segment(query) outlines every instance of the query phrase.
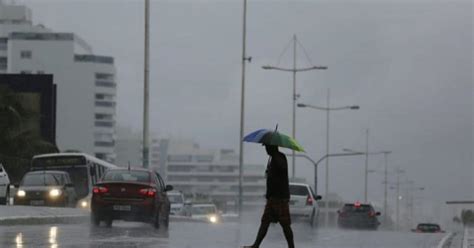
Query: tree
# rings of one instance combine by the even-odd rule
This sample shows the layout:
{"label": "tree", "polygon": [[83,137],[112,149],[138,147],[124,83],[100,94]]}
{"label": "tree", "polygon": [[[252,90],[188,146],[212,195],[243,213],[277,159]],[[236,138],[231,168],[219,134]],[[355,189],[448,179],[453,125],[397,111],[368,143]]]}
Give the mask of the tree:
{"label": "tree", "polygon": [[13,92],[6,85],[0,85],[0,163],[3,164],[13,183],[20,181],[22,177],[29,169],[31,159],[34,155],[46,153],[59,152],[56,146],[44,140],[40,134],[37,126],[39,114],[34,112],[23,106],[21,96]]}
{"label": "tree", "polygon": [[463,224],[466,225],[474,225],[474,211],[472,210],[463,210],[461,214],[461,219]]}

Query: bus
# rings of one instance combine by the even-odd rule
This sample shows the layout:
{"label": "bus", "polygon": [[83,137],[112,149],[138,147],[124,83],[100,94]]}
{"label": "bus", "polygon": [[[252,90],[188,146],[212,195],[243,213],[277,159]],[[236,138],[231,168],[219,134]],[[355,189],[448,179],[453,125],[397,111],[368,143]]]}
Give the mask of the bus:
{"label": "bus", "polygon": [[81,208],[90,209],[90,202],[92,194],[92,187],[104,174],[106,170],[120,167],[84,153],[53,153],[51,154],[45,154],[34,156],[31,162],[31,171],[54,170],[68,172],[71,179],[74,185],[78,200],[76,206]]}

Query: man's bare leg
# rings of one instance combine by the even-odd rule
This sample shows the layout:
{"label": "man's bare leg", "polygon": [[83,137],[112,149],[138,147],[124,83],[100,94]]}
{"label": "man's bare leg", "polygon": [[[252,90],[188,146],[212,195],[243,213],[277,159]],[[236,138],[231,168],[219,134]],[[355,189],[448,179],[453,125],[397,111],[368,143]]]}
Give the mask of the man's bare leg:
{"label": "man's bare leg", "polygon": [[270,223],[268,222],[261,222],[261,224],[258,231],[256,239],[253,245],[251,246],[244,246],[244,248],[259,248],[259,247],[267,233],[268,229],[270,225]]}
{"label": "man's bare leg", "polygon": [[295,247],[294,242],[293,233],[290,224],[282,224],[280,223],[284,233],[284,235],[288,244],[288,246],[289,248],[293,248]]}

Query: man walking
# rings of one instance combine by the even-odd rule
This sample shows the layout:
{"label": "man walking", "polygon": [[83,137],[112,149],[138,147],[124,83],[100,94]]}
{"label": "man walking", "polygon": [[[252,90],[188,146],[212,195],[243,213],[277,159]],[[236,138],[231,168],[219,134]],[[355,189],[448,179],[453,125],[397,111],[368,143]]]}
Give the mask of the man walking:
{"label": "man walking", "polygon": [[265,145],[266,151],[269,156],[266,172],[266,199],[267,199],[264,211],[261,220],[261,224],[254,244],[250,246],[244,246],[244,248],[259,248],[259,247],[265,236],[271,223],[280,223],[289,248],[294,248],[293,233],[291,227],[291,222],[289,210],[289,201],[290,195],[289,191],[288,168],[286,156],[282,153],[278,151],[278,147],[271,145]]}

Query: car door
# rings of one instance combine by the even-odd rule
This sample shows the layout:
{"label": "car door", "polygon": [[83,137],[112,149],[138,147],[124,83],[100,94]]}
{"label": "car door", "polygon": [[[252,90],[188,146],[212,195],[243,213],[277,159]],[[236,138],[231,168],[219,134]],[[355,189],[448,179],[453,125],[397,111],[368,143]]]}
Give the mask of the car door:
{"label": "car door", "polygon": [[165,185],[163,180],[159,174],[157,173],[155,174],[158,181],[157,186],[158,184],[159,189],[157,192],[159,196],[160,206],[163,208],[161,208],[163,216],[167,216],[169,215],[170,205],[165,189]]}

